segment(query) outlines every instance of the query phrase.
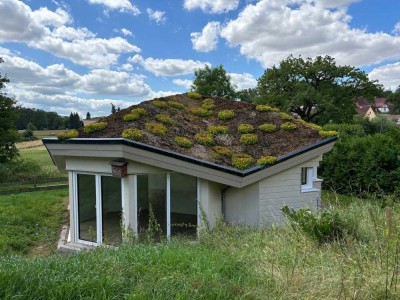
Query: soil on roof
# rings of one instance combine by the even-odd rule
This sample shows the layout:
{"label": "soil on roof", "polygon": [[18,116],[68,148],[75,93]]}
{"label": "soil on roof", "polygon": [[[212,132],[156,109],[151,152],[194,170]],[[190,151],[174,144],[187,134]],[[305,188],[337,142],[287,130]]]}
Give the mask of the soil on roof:
{"label": "soil on roof", "polygon": [[[142,143],[222,165],[232,166],[230,156],[220,155],[215,151],[214,146],[221,146],[228,147],[234,154],[246,153],[257,159],[263,156],[272,156],[279,157],[315,143],[322,140],[317,130],[304,125],[295,119],[289,121],[283,119],[278,112],[263,112],[256,110],[256,105],[249,103],[219,98],[203,97],[199,99],[192,99],[185,93],[171,96],[158,98],[135,105],[100,119],[99,122],[107,122],[107,127],[103,130],[87,134],[80,128],[78,137],[85,138],[120,138],[123,131],[129,128],[135,128],[141,130],[143,137]],[[228,134],[214,135],[215,145],[207,146],[199,144],[195,139],[195,135],[201,131],[206,131],[209,125],[224,125],[228,127]],[[173,124],[163,124],[169,129],[164,136],[157,136],[145,130],[145,124],[149,122],[161,123],[155,119],[158,114],[166,115],[173,119]],[[238,130],[238,124],[252,124],[256,130],[252,132],[258,136],[258,143],[251,145],[244,145],[239,141],[242,134]],[[203,100],[208,98],[213,99],[215,106],[210,112],[211,116],[203,118],[190,113],[191,108],[196,107],[200,108],[203,104]],[[141,116],[135,121],[124,121],[123,117],[131,112],[135,108],[144,108],[147,112],[147,116]],[[166,102],[173,101],[183,104],[184,108],[180,110],[169,105],[165,108],[158,108],[152,104],[154,100]],[[184,148],[177,145],[173,140],[177,136],[188,138],[194,145],[190,148]],[[234,110],[235,116],[229,120],[220,120],[217,113],[223,110]],[[259,130],[258,126],[265,123],[276,124],[277,131],[270,133]],[[288,121],[298,126],[294,131],[287,131],[280,129],[280,125]]]}

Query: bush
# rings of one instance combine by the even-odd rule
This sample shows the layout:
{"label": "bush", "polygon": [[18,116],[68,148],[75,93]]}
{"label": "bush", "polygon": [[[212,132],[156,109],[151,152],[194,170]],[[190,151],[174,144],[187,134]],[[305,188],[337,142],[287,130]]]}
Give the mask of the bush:
{"label": "bush", "polygon": [[133,121],[137,120],[140,116],[141,115],[134,113],[136,114],[132,114],[132,113],[130,114],[125,114],[127,115],[123,116],[123,120],[127,122]]}
{"label": "bush", "polygon": [[257,105],[256,108],[257,111],[264,112],[279,112],[279,109],[277,108],[272,107],[268,105]]}
{"label": "bush", "polygon": [[212,149],[214,149],[214,151],[220,155],[221,155],[225,156],[230,157],[232,156],[232,152],[229,148],[221,146],[216,146]]}
{"label": "bush", "polygon": [[157,114],[155,117],[157,120],[163,123],[168,124],[173,124],[174,122],[174,120],[168,116],[167,115]]}
{"label": "bush", "polygon": [[322,127],[316,124],[307,122],[302,119],[297,119],[296,121],[302,124],[307,127],[318,130],[318,131],[322,130]]}
{"label": "bush", "polygon": [[106,128],[108,124],[106,123],[108,122],[98,122],[94,123],[87,125],[83,127],[83,131],[86,133],[90,133],[100,131]]}
{"label": "bush", "polygon": [[239,124],[238,127],[238,131],[241,133],[250,133],[254,132],[254,126],[250,124]]}
{"label": "bush", "polygon": [[228,132],[228,128],[227,126],[219,125],[210,125],[209,127],[208,125],[207,131],[213,134],[227,134]]}
{"label": "bush", "polygon": [[151,100],[151,104],[156,107],[162,109],[167,108],[168,106],[167,102],[158,100],[153,100],[152,102]]}
{"label": "bush", "polygon": [[[338,211],[332,208],[325,209],[318,215],[315,214],[308,209],[301,209],[297,211],[285,205],[282,209],[283,214],[289,219],[293,226],[298,227],[306,234],[320,243],[332,242],[336,240],[341,239],[344,237],[346,230],[346,225],[344,221],[340,218]],[[350,229],[349,232],[353,232]]]}
{"label": "bush", "polygon": [[279,114],[281,118],[281,119],[286,120],[291,120],[294,118],[288,114],[284,112],[280,112]]}
{"label": "bush", "polygon": [[260,165],[271,165],[275,163],[277,159],[275,156],[264,156],[260,157],[257,161],[257,164]]}
{"label": "bush", "polygon": [[327,137],[337,136],[338,134],[338,132],[336,131],[327,131],[321,130],[320,132],[319,130],[319,135],[323,138],[329,138]]}
{"label": "bush", "polygon": [[211,110],[215,108],[214,100],[213,100],[209,98],[208,98],[204,100],[203,101],[202,108],[209,110]]}
{"label": "bush", "polygon": [[145,123],[145,130],[155,135],[162,136],[164,136],[167,132],[168,130],[163,124],[154,122],[147,122],[149,123]]}
{"label": "bush", "polygon": [[192,147],[193,143],[187,138],[183,137],[180,137],[178,136],[174,138],[174,142],[179,146],[184,148],[188,148]]}
{"label": "bush", "polygon": [[187,95],[189,98],[196,99],[201,99],[202,97],[203,96],[199,93],[195,92],[188,92]]}
{"label": "bush", "polygon": [[327,124],[323,126],[323,130],[328,131],[336,131],[340,133],[341,138],[354,137],[362,137],[366,135],[366,131],[365,133],[363,126],[359,124],[337,124],[331,123],[333,124]]}
{"label": "bush", "polygon": [[267,133],[274,132],[276,129],[276,125],[268,123],[265,123],[257,127],[261,130],[265,132],[269,132]]}
{"label": "bush", "polygon": [[227,120],[231,119],[235,116],[235,112],[232,110],[223,110],[218,112],[218,118],[221,120]]}
{"label": "bush", "polygon": [[136,114],[140,116],[145,116],[147,115],[147,111],[143,108],[135,108],[131,110],[131,114]]}
{"label": "bush", "polygon": [[257,143],[258,141],[258,136],[255,134],[242,134],[240,138],[240,142],[245,145],[252,145]]}
{"label": "bush", "polygon": [[212,112],[208,110],[203,108],[193,107],[188,110],[193,114],[197,116],[205,118],[210,116],[212,113]]}
{"label": "bush", "polygon": [[296,129],[298,127],[295,124],[288,122],[284,123],[279,127],[283,130],[286,131],[291,131]]}
{"label": "bush", "polygon": [[176,101],[170,100],[171,101],[167,101],[167,105],[168,105],[179,110],[183,109],[184,107],[185,106],[181,103]]}
{"label": "bush", "polygon": [[253,157],[247,154],[235,154],[233,155],[232,156],[232,165],[237,168],[240,169],[246,169],[250,167],[254,164],[255,161]]}
{"label": "bush", "polygon": [[76,138],[79,137],[79,132],[76,130],[70,130],[65,132],[64,132],[57,135],[57,138],[60,140],[68,139],[72,138]]}
{"label": "bush", "polygon": [[201,132],[195,135],[195,140],[200,144],[208,146],[214,144],[214,140],[213,135],[205,131],[201,131]]}
{"label": "bush", "polygon": [[126,129],[122,132],[121,136],[124,138],[129,139],[135,141],[141,141],[143,140],[143,136],[142,132],[138,129]]}

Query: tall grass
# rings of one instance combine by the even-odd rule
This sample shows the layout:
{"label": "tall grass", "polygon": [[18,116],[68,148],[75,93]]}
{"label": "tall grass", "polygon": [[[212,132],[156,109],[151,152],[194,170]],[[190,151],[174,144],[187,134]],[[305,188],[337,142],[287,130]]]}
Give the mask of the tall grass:
{"label": "tall grass", "polygon": [[3,257],[0,261],[0,298],[59,299],[203,299],[399,299],[400,295],[398,279],[399,273],[399,238],[400,206],[396,204],[388,210],[375,203],[355,200],[350,204],[333,207],[347,225],[351,224],[352,232],[339,239],[324,243],[320,243],[295,226],[272,227],[259,230],[241,226],[226,226],[221,221],[213,231],[204,230],[198,242],[178,238],[156,244],[131,242],[123,245],[118,249],[102,248],[65,257],[56,255],[46,258]]}

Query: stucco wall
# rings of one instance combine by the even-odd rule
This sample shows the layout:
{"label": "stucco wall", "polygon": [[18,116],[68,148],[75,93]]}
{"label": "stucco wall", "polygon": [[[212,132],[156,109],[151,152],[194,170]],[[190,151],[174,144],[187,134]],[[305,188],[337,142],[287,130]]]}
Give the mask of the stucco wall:
{"label": "stucco wall", "polygon": [[[260,207],[259,214],[261,227],[273,224],[284,224],[284,219],[281,212],[281,208],[285,205],[295,209],[308,208],[315,210],[320,203],[320,189],[315,189],[310,191],[304,192],[301,191],[301,168],[306,167],[318,167],[321,157],[317,157],[304,163],[291,168],[280,173],[260,181],[259,184],[259,193]],[[314,188],[320,188],[321,180],[317,180],[313,183]]]}
{"label": "stucco wall", "polygon": [[233,224],[243,224],[253,226],[258,226],[259,222],[259,183],[256,183],[249,186],[240,189],[231,187],[226,190],[225,195],[225,209],[224,216],[226,221]]}

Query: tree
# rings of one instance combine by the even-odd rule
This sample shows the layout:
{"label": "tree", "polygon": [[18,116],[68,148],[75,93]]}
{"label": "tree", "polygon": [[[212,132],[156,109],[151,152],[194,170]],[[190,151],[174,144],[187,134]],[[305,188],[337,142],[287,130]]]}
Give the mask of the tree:
{"label": "tree", "polygon": [[236,93],[236,98],[239,98],[240,100],[241,101],[251,103],[255,101],[258,97],[258,90],[255,88],[248,88],[250,89],[245,89],[241,90]]}
{"label": "tree", "polygon": [[115,105],[112,103],[111,104],[111,114],[113,114],[117,112]]}
{"label": "tree", "polygon": [[77,129],[83,126],[81,121],[78,113],[73,113],[71,112],[69,117],[68,126],[69,129]]}
{"label": "tree", "polygon": [[400,85],[399,85],[394,93],[388,93],[387,97],[388,101],[389,102],[393,104],[393,105],[390,110],[390,113],[395,114],[396,114],[400,113]]}
{"label": "tree", "polygon": [[90,112],[87,112],[86,117],[87,120],[90,120],[91,119],[91,115]]}
{"label": "tree", "polygon": [[337,123],[351,122],[352,118],[355,113],[354,99],[359,96],[364,96],[371,100],[377,95],[382,94],[382,87],[375,81],[370,81],[366,73],[356,68],[349,66],[340,66],[336,65],[335,59],[329,56],[303,59],[302,57],[297,58],[290,56],[279,63],[279,67],[274,66],[266,70],[263,75],[259,78],[257,87],[259,95],[257,102],[274,105],[286,111],[298,114],[302,119],[319,123],[324,124],[330,121]]}
{"label": "tree", "polygon": [[[0,163],[10,162],[18,156],[18,151],[14,143],[18,140],[18,135],[15,129],[15,122],[17,118],[16,107],[16,101],[5,94],[6,93],[1,92],[1,89],[5,88],[5,84],[9,82],[9,79],[5,76],[0,76]],[[0,57],[0,64],[5,61]]]}
{"label": "tree", "polygon": [[195,75],[192,86],[191,85],[191,90],[199,93],[203,95],[216,97],[229,98],[236,98],[235,88],[230,81],[230,77],[225,70],[222,65],[212,68],[206,65],[206,66],[195,71]]}

